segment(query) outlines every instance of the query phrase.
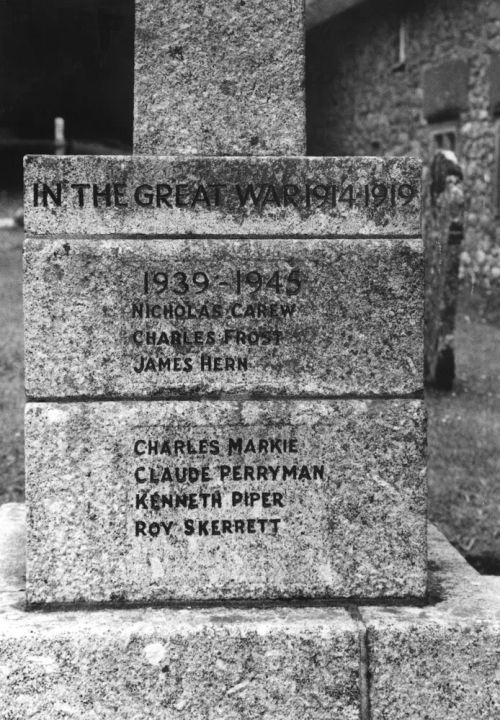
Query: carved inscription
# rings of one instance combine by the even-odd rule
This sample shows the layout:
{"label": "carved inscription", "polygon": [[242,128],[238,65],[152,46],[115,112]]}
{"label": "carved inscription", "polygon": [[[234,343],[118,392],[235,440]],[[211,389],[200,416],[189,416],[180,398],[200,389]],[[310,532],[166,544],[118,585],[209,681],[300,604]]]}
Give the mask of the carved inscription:
{"label": "carved inscription", "polygon": [[[246,372],[249,368],[249,358],[245,351],[249,348],[270,346],[277,347],[284,341],[285,333],[280,327],[280,320],[294,319],[297,313],[297,304],[291,300],[300,294],[307,282],[304,272],[297,268],[270,267],[266,264],[265,269],[249,268],[228,269],[221,275],[195,268],[185,269],[165,267],[161,270],[147,270],[142,277],[144,300],[132,303],[132,321],[164,321],[154,329],[144,329],[142,324],[132,332],[131,341],[141,354],[136,358],[132,368],[136,373],[153,372],[191,372],[195,369],[205,372]],[[236,349],[239,355],[212,355],[209,350],[214,347]],[[150,356],[152,350],[176,354]],[[204,321],[216,321],[210,327],[217,329],[204,329]],[[179,323],[182,329],[173,329],[171,323]],[[197,357],[185,353],[199,350]],[[213,301],[205,300],[207,294]],[[248,323],[256,327],[250,330]]]}
{"label": "carved inscription", "polygon": [[[185,397],[188,393],[218,395],[222,393],[299,395],[336,394],[389,391],[397,386],[404,393],[419,388],[421,345],[420,340],[422,259],[420,242],[407,239],[263,239],[195,238],[108,239],[101,244],[92,239],[31,240],[27,248],[25,305],[33,320],[27,333],[28,391],[36,396],[89,395]],[[49,331],[51,343],[41,343]]]}
{"label": "carved inscription", "polygon": [[213,536],[239,537],[258,534],[277,535],[282,527],[288,503],[287,486],[291,483],[316,483],[325,479],[325,466],[321,464],[302,464],[300,460],[301,449],[299,439],[290,435],[277,437],[259,437],[237,433],[225,437],[205,436],[196,438],[162,437],[139,437],[134,440],[133,503],[135,537],[140,539],[171,538],[177,535],[202,538]]}
{"label": "carved inscription", "polygon": [[[410,159],[355,158],[133,157],[26,158],[27,289],[25,294],[28,322],[26,352],[29,359],[27,386],[32,397],[69,396],[155,397],[218,396],[228,393],[260,397],[270,392],[285,396],[384,392],[394,388],[412,392],[419,376],[422,254],[419,220],[420,162]],[[54,343],[41,342],[49,327]]]}
{"label": "carved inscription", "polygon": [[25,160],[26,188],[26,229],[29,237],[52,235],[71,237],[112,235],[122,237],[357,237],[420,237],[421,164],[416,159],[276,157],[168,157],[134,156],[40,158],[29,155]]}
{"label": "carved inscription", "polygon": [[335,208],[339,206],[375,208],[385,205],[394,208],[407,206],[418,194],[418,190],[411,182],[389,183],[376,182],[363,184],[346,182],[308,183],[301,185],[290,183],[281,184],[252,182],[243,184],[224,182],[191,184],[183,182],[159,183],[145,183],[132,187],[125,182],[100,184],[94,183],[67,183],[60,181],[52,183],[37,182],[32,185],[33,207],[62,206],[66,201],[79,208],[134,208],[195,209],[200,207],[209,210],[235,206],[241,208],[253,207],[263,211],[266,207],[285,208],[291,207],[305,210]]}

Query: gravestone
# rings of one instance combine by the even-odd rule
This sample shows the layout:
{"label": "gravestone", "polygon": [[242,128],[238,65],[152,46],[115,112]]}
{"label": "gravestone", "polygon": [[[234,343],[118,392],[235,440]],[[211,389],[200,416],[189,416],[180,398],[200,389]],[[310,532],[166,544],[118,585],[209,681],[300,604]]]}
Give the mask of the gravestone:
{"label": "gravestone", "polygon": [[422,399],[423,252],[420,225],[420,163],[411,159],[303,158],[302,4],[296,0],[273,8],[259,1],[205,6],[140,1],[137,6],[135,148],[141,152],[172,153],[126,157],[28,157],[25,162],[26,228],[25,262],[27,495],[29,507],[27,598],[31,606],[84,603],[151,604],[231,600],[424,598],[426,588],[425,420]]}
{"label": "gravestone", "polygon": [[459,271],[463,237],[464,211],[463,172],[454,154],[450,151],[439,150],[434,156],[424,192],[424,227],[426,268],[425,337],[424,375],[426,383],[442,390],[451,390],[455,376],[455,356],[454,345],[455,323],[459,285]]}

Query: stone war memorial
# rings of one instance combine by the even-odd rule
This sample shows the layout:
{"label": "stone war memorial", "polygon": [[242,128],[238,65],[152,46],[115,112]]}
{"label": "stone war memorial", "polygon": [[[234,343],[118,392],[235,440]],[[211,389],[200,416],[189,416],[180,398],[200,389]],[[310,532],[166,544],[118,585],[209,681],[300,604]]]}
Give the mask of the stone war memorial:
{"label": "stone war memorial", "polygon": [[[500,715],[500,606],[497,587],[474,572],[427,522],[425,411],[423,396],[424,261],[420,223],[422,166],[413,158],[309,157],[305,156],[304,15],[302,0],[273,3],[251,0],[182,3],[171,0],[136,0],[134,155],[130,156],[28,156],[25,160],[25,225],[26,469],[27,523],[25,596],[15,561],[0,563],[2,584],[0,717],[99,720],[185,719],[436,720],[492,720]],[[18,525],[6,523],[4,546],[16,552],[22,540]]]}

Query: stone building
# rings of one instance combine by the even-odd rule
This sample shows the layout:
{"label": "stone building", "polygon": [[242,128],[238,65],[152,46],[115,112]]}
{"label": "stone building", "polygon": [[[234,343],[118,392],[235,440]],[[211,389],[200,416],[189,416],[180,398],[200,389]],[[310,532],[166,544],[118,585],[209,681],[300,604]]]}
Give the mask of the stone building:
{"label": "stone building", "polygon": [[454,150],[464,170],[466,206],[465,243],[462,255],[462,273],[473,282],[488,288],[500,283],[500,0],[339,0],[335,2],[311,0],[309,4],[308,61],[307,83],[308,101],[308,153],[315,155],[413,154],[422,157],[428,167],[437,148]]}

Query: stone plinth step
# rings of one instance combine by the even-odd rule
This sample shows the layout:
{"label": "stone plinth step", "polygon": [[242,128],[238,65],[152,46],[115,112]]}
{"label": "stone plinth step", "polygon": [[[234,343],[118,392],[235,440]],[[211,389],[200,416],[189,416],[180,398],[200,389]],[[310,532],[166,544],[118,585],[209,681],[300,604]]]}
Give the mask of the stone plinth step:
{"label": "stone plinth step", "polygon": [[429,535],[430,573],[430,605],[423,607],[361,607],[361,617],[366,628],[367,652],[369,659],[371,720],[494,720],[500,716],[500,584],[480,575],[469,565],[437,530],[431,527]]}
{"label": "stone plinth step", "polygon": [[429,720],[494,720],[500,712],[500,600],[490,584],[473,571],[435,530],[431,529],[431,601],[424,607],[308,608],[274,607],[255,609],[217,607],[203,610],[123,609],[93,611],[25,612],[22,549],[25,532],[22,506],[10,504],[0,507],[1,549],[0,678],[0,703],[2,720],[81,718],[85,720],[146,720],[220,718],[251,720],[255,718],[326,720]]}
{"label": "stone plinth step", "polygon": [[195,601],[224,599],[331,598],[422,598],[426,591],[426,523],[425,414],[422,400],[368,400],[280,401],[28,403],[26,410],[26,461],[29,510],[28,565],[28,597],[30,604]]}
{"label": "stone plinth step", "polygon": [[[25,526],[17,505],[0,507],[0,524],[3,540],[0,556],[0,570],[4,570],[0,618],[0,717],[4,720],[57,720],[76,716],[84,720],[155,720],[192,718],[252,719],[265,716],[285,720],[308,718],[357,720],[359,716],[359,629],[346,610],[339,608],[210,609],[73,611],[44,613],[24,611],[19,548],[23,546]],[[101,566],[106,564],[105,556],[100,557]],[[14,562],[3,561],[12,554]]]}

